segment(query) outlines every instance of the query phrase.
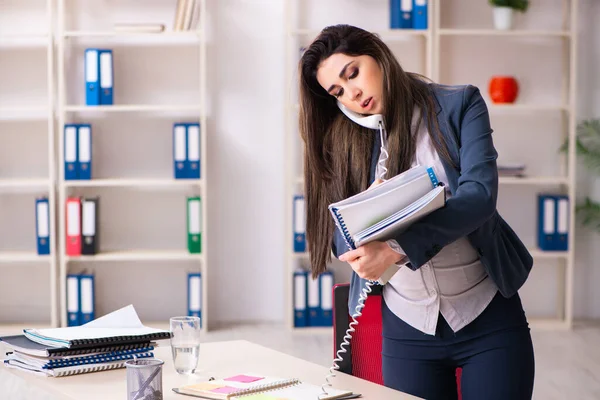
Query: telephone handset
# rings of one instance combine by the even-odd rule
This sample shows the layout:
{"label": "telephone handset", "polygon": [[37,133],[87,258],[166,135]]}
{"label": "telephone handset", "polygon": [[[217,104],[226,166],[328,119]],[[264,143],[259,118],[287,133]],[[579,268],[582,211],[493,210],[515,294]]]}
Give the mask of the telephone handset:
{"label": "telephone handset", "polygon": [[354,122],[364,127],[372,129],[380,129],[380,127],[383,127],[383,117],[381,114],[363,115],[353,111],[344,106],[338,99],[337,104],[341,111],[350,119]]}
{"label": "telephone handset", "polygon": [[[322,395],[327,394],[325,386],[332,386],[329,379],[335,377],[334,371],[339,369],[338,362],[344,361],[341,354],[348,352],[343,346],[349,346],[349,341],[354,330],[354,326],[358,324],[357,318],[361,316],[367,296],[372,290],[371,288],[374,284],[385,285],[399,269],[400,267],[394,264],[387,268],[380,278],[376,281],[366,281],[360,296],[351,321],[339,349],[336,353],[336,357],[333,362],[333,366],[330,369],[330,374],[326,376],[326,384],[322,385]],[[387,171],[385,164],[389,156],[385,146],[386,137],[384,137],[385,127],[383,120],[383,116],[379,114],[367,115],[362,115],[346,108],[338,99],[337,104],[341,111],[352,121],[364,127],[372,129],[378,129],[380,134],[381,152],[381,156],[378,165],[379,176],[376,177],[384,182]],[[321,394],[318,398],[321,399]]]}

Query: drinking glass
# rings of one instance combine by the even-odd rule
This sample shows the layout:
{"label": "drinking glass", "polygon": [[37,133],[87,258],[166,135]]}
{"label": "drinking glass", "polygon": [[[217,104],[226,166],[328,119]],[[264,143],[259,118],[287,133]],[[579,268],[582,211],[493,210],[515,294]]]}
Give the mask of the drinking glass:
{"label": "drinking glass", "polygon": [[184,375],[194,374],[198,364],[199,356],[200,337],[201,329],[199,317],[183,316],[181,317],[174,317],[170,318],[171,346],[174,365],[177,372]]}

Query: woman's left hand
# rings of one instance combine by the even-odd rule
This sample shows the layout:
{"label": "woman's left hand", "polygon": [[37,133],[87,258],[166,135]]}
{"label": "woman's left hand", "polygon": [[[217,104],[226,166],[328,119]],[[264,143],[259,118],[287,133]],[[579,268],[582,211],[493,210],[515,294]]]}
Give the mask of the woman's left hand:
{"label": "woman's left hand", "polygon": [[400,260],[405,257],[401,254],[393,250],[387,243],[379,241],[373,241],[362,246],[354,250],[348,251],[340,256],[339,261],[348,262],[359,277],[369,280],[376,280],[380,278],[387,269],[389,267]]}

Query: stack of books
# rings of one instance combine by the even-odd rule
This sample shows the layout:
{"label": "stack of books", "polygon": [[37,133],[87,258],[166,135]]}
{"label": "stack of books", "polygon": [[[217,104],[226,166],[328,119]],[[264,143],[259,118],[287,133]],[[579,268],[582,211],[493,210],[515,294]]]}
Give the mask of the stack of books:
{"label": "stack of books", "polygon": [[512,177],[523,177],[525,174],[525,164],[502,164],[498,163],[498,172],[499,176]]}
{"label": "stack of books", "polygon": [[122,368],[127,360],[146,358],[154,358],[153,349],[158,345],[158,341],[170,338],[171,332],[144,326],[139,319],[132,305],[126,307],[83,325],[74,327],[43,329],[25,329],[23,335],[0,337],[0,339],[9,349],[3,362],[6,367],[20,369],[51,377],[57,377]]}

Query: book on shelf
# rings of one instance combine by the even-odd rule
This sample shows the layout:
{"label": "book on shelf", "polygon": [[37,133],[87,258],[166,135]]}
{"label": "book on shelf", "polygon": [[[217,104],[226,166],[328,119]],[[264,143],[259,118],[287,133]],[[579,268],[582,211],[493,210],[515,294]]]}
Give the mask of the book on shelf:
{"label": "book on shelf", "polygon": [[164,32],[165,28],[165,24],[153,23],[118,23],[114,24],[113,28],[115,32],[124,33],[160,33]]}
{"label": "book on shelf", "polygon": [[197,25],[199,21],[200,5],[202,0],[178,0],[177,3],[173,28],[174,31],[187,31],[196,29]]}
{"label": "book on shelf", "polygon": [[418,165],[378,185],[338,202],[331,204],[329,208],[337,227],[342,234],[349,248],[354,249],[371,241],[387,239],[404,230],[413,223],[434,211],[444,206],[446,201],[444,184],[438,181],[433,168]]}
{"label": "book on shelf", "polygon": [[499,163],[497,168],[499,176],[514,177],[523,177],[525,174],[525,164],[501,164]]}

